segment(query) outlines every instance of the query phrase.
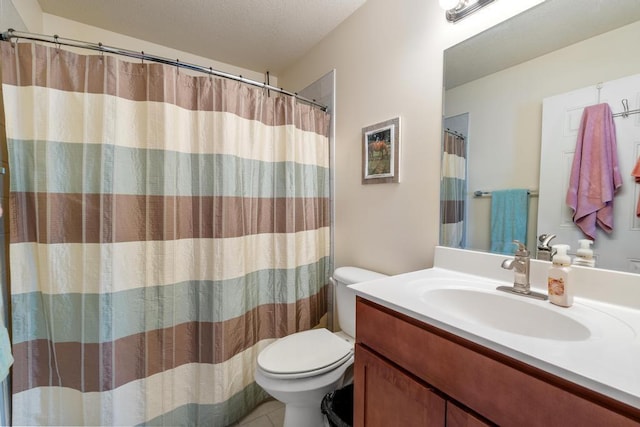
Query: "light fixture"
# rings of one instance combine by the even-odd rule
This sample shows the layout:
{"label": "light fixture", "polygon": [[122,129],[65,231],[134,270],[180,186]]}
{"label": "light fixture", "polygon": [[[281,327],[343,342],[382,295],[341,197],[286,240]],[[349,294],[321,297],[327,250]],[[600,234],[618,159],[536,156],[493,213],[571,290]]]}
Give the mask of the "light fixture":
{"label": "light fixture", "polygon": [[467,16],[494,1],[495,0],[439,0],[440,5],[446,12],[446,19],[450,22],[455,22]]}

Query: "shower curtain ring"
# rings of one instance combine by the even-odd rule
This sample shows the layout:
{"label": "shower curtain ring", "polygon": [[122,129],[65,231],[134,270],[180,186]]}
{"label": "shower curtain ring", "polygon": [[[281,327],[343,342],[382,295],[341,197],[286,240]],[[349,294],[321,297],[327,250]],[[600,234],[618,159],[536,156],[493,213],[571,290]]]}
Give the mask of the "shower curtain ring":
{"label": "shower curtain ring", "polygon": [[56,34],[52,37],[54,37],[54,42],[56,46],[56,53],[59,53],[60,47],[61,46],[58,40],[59,38],[60,37]]}
{"label": "shower curtain ring", "polygon": [[6,34],[7,34],[8,40],[9,41],[12,48],[15,49],[16,46],[19,39],[19,37],[14,37],[13,33],[16,31],[12,28],[9,28],[3,36]]}
{"label": "shower curtain ring", "polygon": [[141,64],[144,65],[144,51],[141,51]]}

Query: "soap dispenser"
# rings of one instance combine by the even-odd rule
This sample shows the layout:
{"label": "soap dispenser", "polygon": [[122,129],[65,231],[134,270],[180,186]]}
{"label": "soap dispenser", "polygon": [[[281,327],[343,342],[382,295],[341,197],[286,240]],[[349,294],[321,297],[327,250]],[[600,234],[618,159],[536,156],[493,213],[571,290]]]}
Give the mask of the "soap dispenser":
{"label": "soap dispenser", "polygon": [[566,254],[570,248],[569,245],[560,244],[552,246],[557,251],[553,257],[552,264],[548,273],[548,292],[550,302],[559,306],[566,307],[570,307],[573,302],[571,275],[571,258]]}
{"label": "soap dispenser", "polygon": [[585,239],[578,240],[579,248],[576,253],[576,257],[574,258],[573,265],[585,266],[590,267],[595,267],[595,260],[593,256],[593,252],[590,248],[590,245],[594,244],[593,240]]}

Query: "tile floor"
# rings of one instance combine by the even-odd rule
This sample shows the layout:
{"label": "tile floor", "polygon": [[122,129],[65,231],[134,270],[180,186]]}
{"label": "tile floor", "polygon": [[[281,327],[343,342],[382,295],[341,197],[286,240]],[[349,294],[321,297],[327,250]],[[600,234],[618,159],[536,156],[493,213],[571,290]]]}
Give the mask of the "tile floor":
{"label": "tile floor", "polygon": [[259,406],[251,413],[237,423],[235,426],[242,427],[282,427],[284,420],[284,406],[281,402],[274,400],[268,400]]}

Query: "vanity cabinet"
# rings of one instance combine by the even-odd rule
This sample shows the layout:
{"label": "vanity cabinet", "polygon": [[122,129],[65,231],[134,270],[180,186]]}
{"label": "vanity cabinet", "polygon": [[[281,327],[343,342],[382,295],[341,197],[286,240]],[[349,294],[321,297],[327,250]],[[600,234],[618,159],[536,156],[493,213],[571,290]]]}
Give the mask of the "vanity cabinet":
{"label": "vanity cabinet", "polygon": [[357,297],[357,336],[355,367],[354,423],[355,427],[388,426],[477,426],[497,424],[503,426],[640,426],[640,410],[466,339],[369,301]]}

